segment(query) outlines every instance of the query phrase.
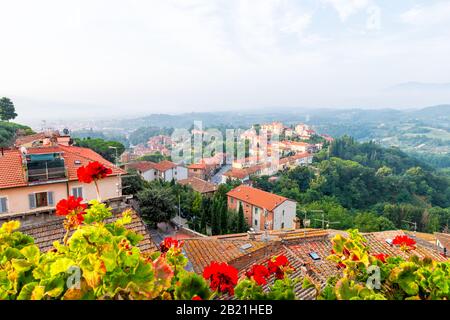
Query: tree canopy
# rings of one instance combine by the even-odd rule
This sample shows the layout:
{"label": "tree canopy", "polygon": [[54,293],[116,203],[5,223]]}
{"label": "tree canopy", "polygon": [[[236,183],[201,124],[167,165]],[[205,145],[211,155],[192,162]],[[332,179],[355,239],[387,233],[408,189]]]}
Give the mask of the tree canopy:
{"label": "tree canopy", "polygon": [[[75,141],[76,145],[94,150],[96,152],[109,161],[114,163],[119,160],[116,157],[116,153],[118,157],[125,151],[125,147],[122,143],[115,141],[108,141],[98,138],[88,138],[80,139],[76,138]],[[117,154],[116,151],[116,147],[117,149]]]}
{"label": "tree canopy", "polygon": [[0,100],[0,119],[4,121],[8,121],[16,118],[17,117],[17,113],[15,112],[15,108],[13,103],[10,99],[6,97],[2,97]]}

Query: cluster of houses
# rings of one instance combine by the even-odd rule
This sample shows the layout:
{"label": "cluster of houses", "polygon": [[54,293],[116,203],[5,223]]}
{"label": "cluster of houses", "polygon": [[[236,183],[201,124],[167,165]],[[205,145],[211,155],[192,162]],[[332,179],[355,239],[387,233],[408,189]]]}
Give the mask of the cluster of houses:
{"label": "cluster of houses", "polygon": [[[217,189],[217,183],[225,183],[229,181],[240,181],[244,186],[229,195],[228,207],[239,211],[239,204],[242,204],[248,224],[256,230],[277,230],[293,228],[296,210],[296,202],[251,187],[251,178],[255,176],[275,176],[278,172],[300,166],[306,166],[312,163],[314,153],[321,149],[322,144],[310,144],[293,138],[308,139],[317,133],[307,125],[299,124],[294,127],[286,127],[280,122],[274,122],[260,125],[256,134],[255,126],[239,135],[241,140],[251,140],[250,157],[234,159],[231,165],[225,163],[225,153],[218,153],[211,157],[203,158],[196,163],[185,165],[165,160],[158,163],[132,160],[124,164],[124,170],[134,169],[144,180],[151,181],[158,179],[165,181],[174,181],[183,185],[189,185],[196,191],[204,195],[212,195]],[[173,146],[173,142],[169,137],[160,135],[150,139],[147,145],[154,150],[159,150],[157,146]],[[275,162],[271,156],[274,148],[277,148],[279,157]],[[259,203],[258,199],[275,199],[269,206],[266,202]],[[197,135],[207,134],[204,131],[193,129],[191,133]],[[282,135],[283,140],[273,139],[274,135]],[[239,198],[238,195],[245,191],[247,196]],[[216,175],[215,183],[211,182]],[[262,150],[263,142],[266,148]]]}
{"label": "cluster of houses", "polygon": [[109,201],[122,198],[122,181],[121,176],[127,172],[117,167],[102,157],[91,149],[74,146],[69,135],[56,132],[47,132],[23,137],[17,139],[14,146],[0,151],[0,222],[6,219],[11,219],[18,216],[25,217],[30,221],[46,219],[52,214],[58,201],[72,195],[88,200],[98,198],[94,185],[78,182],[77,172],[78,168],[96,160],[112,170],[112,174],[99,182],[100,195],[102,200]]}
{"label": "cluster of houses", "polygon": [[139,144],[131,148],[131,150],[126,151],[121,155],[120,162],[123,163],[128,163],[134,161],[143,156],[147,155],[156,154],[160,154],[166,156],[170,156],[170,151],[174,143],[170,137],[166,135],[159,135],[149,138],[146,144]]}
{"label": "cluster of houses", "polygon": [[[22,221],[21,231],[33,237],[42,251],[52,250],[54,241],[62,241],[65,233],[61,217],[54,215],[55,206],[58,201],[72,195],[89,200],[97,197],[93,185],[78,182],[76,170],[91,161],[98,161],[112,170],[112,174],[100,181],[101,199],[113,207],[112,221],[120,217],[120,212],[132,205],[122,194],[122,177],[127,172],[109,162],[90,149],[82,148],[73,145],[69,135],[56,133],[44,133],[18,138],[14,147],[0,150],[0,224],[12,219]],[[185,242],[183,252],[189,261],[188,270],[201,274],[204,268],[213,261],[226,262],[238,269],[241,274],[247,271],[256,263],[266,263],[271,256],[285,254],[296,271],[290,277],[301,278],[307,275],[323,286],[329,276],[338,276],[340,271],[327,257],[331,249],[331,238],[337,233],[346,235],[341,230],[300,229],[300,221],[296,216],[296,201],[242,184],[227,193],[228,207],[232,210],[242,210],[247,223],[251,228],[247,233],[217,236],[206,236],[196,233],[180,233]],[[413,255],[430,257],[438,261],[448,260],[447,251],[450,247],[450,236],[444,233],[424,234],[396,230],[364,234],[369,246],[376,248],[377,252],[407,258]],[[167,161],[156,162],[129,162],[125,168],[133,168],[146,180],[162,179],[189,186],[206,196],[212,195],[217,189],[217,185],[205,180],[206,176],[199,175],[191,166],[187,167]],[[143,254],[150,254],[158,248],[139,215],[133,212],[132,223],[126,226],[144,237],[138,246]],[[280,160],[281,165],[304,165],[311,162],[311,153],[300,148],[295,154]],[[392,244],[392,239],[399,235],[407,235],[417,240],[417,248],[406,253]],[[256,165],[265,165],[260,159],[251,157],[233,162],[232,170],[246,170]],[[297,299],[315,299],[315,290],[296,286],[295,292]],[[215,167],[218,156],[203,162],[205,166]]]}
{"label": "cluster of houses", "polygon": [[[258,154],[242,159],[235,159],[231,165],[225,163],[224,154],[220,153],[190,165],[179,164],[166,160],[160,162],[138,161],[134,158],[127,161],[119,168],[92,150],[75,146],[69,134],[54,131],[38,133],[34,135],[19,137],[11,148],[1,150],[0,157],[0,217],[4,220],[24,215],[29,220],[45,220],[51,215],[58,201],[72,195],[89,200],[97,198],[94,186],[78,182],[76,173],[78,168],[92,161],[98,161],[111,168],[113,173],[105,179],[100,181],[101,199],[107,202],[122,198],[122,177],[129,169],[133,169],[146,181],[162,180],[168,182],[174,181],[179,184],[191,186],[194,190],[206,196],[214,194],[218,187],[217,183],[224,183],[230,180],[240,180],[244,185],[230,192],[228,206],[232,209],[238,210],[243,207],[248,224],[256,230],[276,230],[293,228],[296,209],[296,202],[251,187],[251,177],[262,175],[274,176],[277,172],[298,166],[307,165],[312,162],[314,146],[303,142],[287,141],[279,142],[279,147],[285,155],[275,163]],[[158,146],[173,146],[171,137],[159,135],[150,139],[146,147],[154,150],[160,150]],[[260,126],[270,132],[285,132],[287,128],[277,123]],[[219,179],[212,182],[213,175],[218,175]]]}

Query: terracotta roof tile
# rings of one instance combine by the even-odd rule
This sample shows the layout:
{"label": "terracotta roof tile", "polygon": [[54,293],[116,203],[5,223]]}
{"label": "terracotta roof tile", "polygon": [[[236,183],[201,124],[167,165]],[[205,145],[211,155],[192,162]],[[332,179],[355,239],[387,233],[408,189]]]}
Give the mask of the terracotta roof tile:
{"label": "terracotta roof tile", "polygon": [[[301,284],[304,277],[307,274],[316,281],[323,288],[326,284],[326,280],[331,276],[340,274],[341,270],[337,268],[335,264],[327,259],[333,246],[327,230],[311,229],[288,232],[289,236],[281,236],[284,232],[271,233],[272,241],[265,242],[260,240],[250,241],[246,239],[247,234],[242,234],[218,236],[186,241],[185,252],[192,265],[195,272],[201,273],[204,267],[212,261],[226,262],[238,268],[240,276],[244,275],[254,264],[266,264],[272,256],[284,254],[295,269],[290,277],[300,279],[295,289],[297,299],[315,299],[315,289],[303,289]],[[438,261],[447,261],[438,252],[418,243],[417,249],[406,253],[394,246],[389,245],[386,240],[405,233],[400,230],[369,233],[364,234],[371,253],[384,253],[390,255],[400,256],[406,259],[415,255],[421,257],[430,257]],[[243,252],[239,250],[239,245],[250,243],[256,248],[251,252]],[[310,255],[311,251],[315,253],[321,258],[315,261]],[[334,232],[330,235],[338,233],[345,236],[347,232]],[[265,254],[261,255],[254,254],[257,250]],[[307,237],[302,238],[306,231]],[[269,281],[273,281],[273,276]],[[265,286],[265,291],[269,288]],[[258,250],[263,248],[264,251]]]}
{"label": "terracotta roof tile", "polygon": [[163,172],[177,167],[177,164],[176,164],[172,162],[167,160],[163,160],[163,161],[154,164],[154,168],[159,171]]}
{"label": "terracotta roof tile", "polygon": [[[186,239],[183,249],[186,255],[192,264],[195,272],[199,273],[203,272],[203,269],[213,261],[222,262],[228,262],[239,257],[257,250],[264,247],[266,245],[263,241],[238,240],[222,240],[205,238]],[[241,247],[246,244],[250,244],[252,246],[244,251]]]}
{"label": "terracotta roof tile", "polygon": [[[97,153],[91,149],[73,146],[69,146],[59,145],[59,148],[64,152],[63,157],[65,161],[65,165],[67,166],[69,176],[69,180],[77,180],[77,171],[80,166],[84,166],[93,161],[97,161],[108,167],[112,169],[112,175],[125,174],[127,173],[125,171],[117,167],[110,162],[105,159]],[[75,164],[75,161],[79,161],[81,164]]]}
{"label": "terracotta roof tile", "polygon": [[44,132],[40,132],[35,134],[23,136],[18,137],[15,141],[15,146],[19,146],[30,143],[35,141],[44,139],[46,138],[46,134]]}
{"label": "terracotta roof tile", "polygon": [[11,150],[7,150],[3,151],[3,155],[0,154],[0,189],[13,187],[26,186],[27,182],[25,179],[25,172],[22,163],[22,157],[20,151],[15,149]]}
{"label": "terracotta roof tile", "polygon": [[[52,219],[42,223],[24,227],[21,228],[20,231],[34,238],[35,242],[43,252],[45,252],[53,248],[53,241],[62,241],[66,232],[63,226],[64,217],[55,217]],[[142,253],[149,253],[157,250],[156,246],[153,242],[141,218],[135,213],[133,213],[131,223],[124,226],[128,229],[136,232],[140,234],[144,237],[138,245]],[[121,214],[113,214],[115,215],[105,220],[106,223],[110,223],[120,218]]]}
{"label": "terracotta roof tile", "polygon": [[188,185],[192,187],[192,189],[200,193],[207,193],[214,192],[217,190],[217,186],[214,184],[199,178],[196,177],[192,177],[187,179],[179,180],[178,183],[182,185]]}
{"label": "terracotta roof tile", "polygon": [[[68,180],[77,180],[77,169],[82,166],[86,165],[90,162],[97,161],[112,169],[112,175],[125,174],[125,171],[115,166],[111,163],[92,150],[91,149],[72,146],[57,145],[59,146],[32,148],[28,148],[27,153],[32,154],[61,153],[68,173]],[[0,155],[0,189],[25,186],[27,185],[26,174],[22,161],[22,153],[17,149],[6,150],[3,155]]]}
{"label": "terracotta roof tile", "polygon": [[230,191],[226,194],[229,196],[251,204],[267,210],[271,211],[287,200],[287,198],[271,193],[262,190],[247,186],[241,185]]}
{"label": "terracotta roof tile", "polygon": [[206,169],[206,164],[204,163],[195,163],[197,164],[192,164],[188,166],[188,169],[200,169],[202,170]]}
{"label": "terracotta roof tile", "polygon": [[141,172],[145,172],[151,169],[155,169],[155,163],[150,161],[139,161],[137,162],[132,162],[127,164],[126,167],[138,170]]}

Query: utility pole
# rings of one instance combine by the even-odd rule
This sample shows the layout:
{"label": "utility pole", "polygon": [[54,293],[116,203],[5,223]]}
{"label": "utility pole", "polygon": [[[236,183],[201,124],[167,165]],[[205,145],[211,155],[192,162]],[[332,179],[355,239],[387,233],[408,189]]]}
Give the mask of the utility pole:
{"label": "utility pole", "polygon": [[[313,220],[322,221],[322,229],[324,229],[324,222],[325,222],[324,218],[324,214],[325,214],[323,210],[308,210],[312,213],[321,213],[322,215],[322,220],[318,219],[315,219]],[[305,213],[305,219],[306,217],[306,211]]]}
{"label": "utility pole", "polygon": [[339,222],[332,222],[328,220],[325,220],[325,214],[323,210],[314,210],[314,212],[322,213],[322,219],[314,219],[314,220],[323,222],[322,223],[322,229],[327,229],[329,228],[331,224],[339,224]]}
{"label": "utility pole", "polygon": [[306,228],[310,226],[310,222],[311,221],[307,220],[307,210],[305,209],[301,209],[302,213],[304,214],[304,218],[302,223],[303,225],[304,233],[304,237],[306,237]]}

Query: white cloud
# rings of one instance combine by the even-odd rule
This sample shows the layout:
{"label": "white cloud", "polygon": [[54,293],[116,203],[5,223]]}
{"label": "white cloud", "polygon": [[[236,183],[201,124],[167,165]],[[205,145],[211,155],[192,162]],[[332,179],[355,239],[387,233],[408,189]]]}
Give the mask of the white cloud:
{"label": "white cloud", "polygon": [[366,8],[370,5],[370,1],[368,0],[323,0],[324,2],[332,5],[338,13],[342,21],[346,21],[350,16]]}
{"label": "white cloud", "polygon": [[408,24],[421,26],[434,25],[440,24],[446,22],[450,22],[450,1],[443,1],[430,5],[417,5],[405,12],[400,15],[401,21]]}
{"label": "white cloud", "polygon": [[380,30],[381,28],[381,10],[378,6],[372,5],[374,6],[370,6],[367,10],[368,18],[367,16],[366,27],[369,30]]}
{"label": "white cloud", "polygon": [[[272,105],[296,106],[300,105],[327,106],[343,105],[356,94],[387,86],[387,82],[425,81],[430,82],[449,82],[450,69],[448,36],[449,28],[431,27],[423,31],[400,27],[397,20],[406,5],[397,3],[388,5],[377,0],[308,0],[131,0],[126,3],[119,0],[73,1],[42,0],[0,1],[0,11],[4,14],[0,20],[0,71],[0,95],[30,98],[43,101],[55,101],[104,106],[114,110],[126,107],[127,111],[166,112],[253,107]],[[445,5],[431,11],[426,0],[418,0],[425,4],[404,15],[405,22],[423,23],[427,20],[445,21]],[[30,118],[40,107],[32,106],[19,110],[19,115],[29,112]],[[381,10],[390,12],[382,19],[387,21],[381,30]],[[67,114],[56,104],[51,104],[62,116]]]}

